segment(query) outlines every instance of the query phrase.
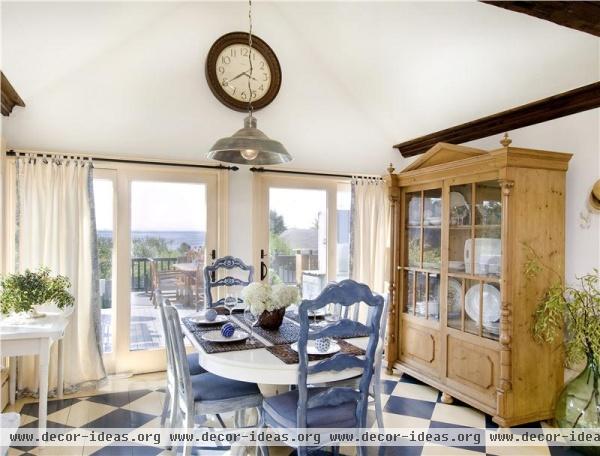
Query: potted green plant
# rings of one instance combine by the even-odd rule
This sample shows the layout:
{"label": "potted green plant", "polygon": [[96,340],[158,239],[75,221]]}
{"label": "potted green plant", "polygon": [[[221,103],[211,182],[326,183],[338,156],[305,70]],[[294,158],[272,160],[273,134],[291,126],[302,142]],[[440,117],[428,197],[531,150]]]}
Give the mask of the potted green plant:
{"label": "potted green plant", "polygon": [[19,313],[25,313],[31,318],[38,318],[45,315],[37,311],[38,306],[51,303],[62,309],[73,305],[75,299],[68,291],[71,285],[70,280],[63,276],[51,276],[49,268],[41,268],[36,272],[28,270],[22,273],[9,274],[0,280],[0,312],[4,315]]}
{"label": "potted green plant", "polygon": [[[550,268],[544,265],[529,246],[528,258],[525,271],[528,278],[533,278],[544,268],[556,274],[557,280],[547,289],[536,310],[533,327],[534,338],[540,342],[554,342],[558,335],[565,333],[564,347],[566,363],[572,366],[585,360],[586,365],[582,372],[572,380],[566,384],[557,401],[555,412],[555,420],[560,428],[600,428],[600,271],[596,269],[589,273],[577,278],[578,283],[574,286],[564,284],[560,276]],[[600,447],[576,447],[581,453],[600,456]]]}

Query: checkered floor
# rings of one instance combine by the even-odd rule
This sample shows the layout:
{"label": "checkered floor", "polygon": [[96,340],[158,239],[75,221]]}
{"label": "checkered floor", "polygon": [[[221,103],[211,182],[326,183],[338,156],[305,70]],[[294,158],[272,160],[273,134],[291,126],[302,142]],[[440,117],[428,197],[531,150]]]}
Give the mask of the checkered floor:
{"label": "checkered floor", "polygon": [[[99,428],[122,427],[128,428],[147,427],[160,427],[159,417],[164,399],[164,374],[149,374],[128,379],[116,379],[100,389],[89,393],[84,397],[72,397],[61,400],[48,401],[48,427]],[[490,417],[458,401],[451,405],[441,403],[438,391],[406,375],[400,377],[383,375],[382,379],[383,385],[384,425],[393,428],[496,428]],[[439,455],[537,455],[568,456],[577,454],[573,450],[557,447],[447,447],[429,444],[419,447],[387,447],[384,454],[392,456],[399,455],[416,456]],[[152,447],[71,447],[67,448],[47,447],[26,447],[10,448],[8,455],[92,455],[96,456],[113,455],[170,455],[172,452]],[[37,426],[37,403],[16,404],[15,410],[21,412],[21,427],[32,428]],[[271,449],[271,456],[286,456],[295,452],[285,448]],[[200,449],[195,454],[229,454],[227,448],[217,452]],[[536,423],[526,426],[548,429],[548,423]],[[355,451],[350,448],[341,448],[341,454],[353,455]],[[369,410],[369,425],[375,425],[374,412]],[[370,448],[369,453],[377,454],[378,448]]]}

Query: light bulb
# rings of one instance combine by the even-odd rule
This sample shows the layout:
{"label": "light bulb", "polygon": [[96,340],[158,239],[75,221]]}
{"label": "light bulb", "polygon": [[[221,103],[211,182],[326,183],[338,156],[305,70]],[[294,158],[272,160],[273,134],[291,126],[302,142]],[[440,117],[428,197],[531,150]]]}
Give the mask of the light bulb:
{"label": "light bulb", "polygon": [[243,158],[250,161],[255,159],[258,155],[258,150],[252,149],[241,149],[241,154]]}

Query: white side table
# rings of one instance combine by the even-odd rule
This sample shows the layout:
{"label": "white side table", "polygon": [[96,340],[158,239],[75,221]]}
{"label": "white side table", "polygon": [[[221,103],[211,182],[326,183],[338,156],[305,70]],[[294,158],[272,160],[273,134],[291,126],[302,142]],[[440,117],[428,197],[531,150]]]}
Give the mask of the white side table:
{"label": "white side table", "polygon": [[10,357],[10,368],[9,391],[10,403],[14,405],[16,392],[16,357],[27,355],[38,355],[39,387],[39,399],[38,428],[46,428],[47,419],[48,375],[50,348],[54,342],[58,340],[58,357],[57,394],[58,398],[63,398],[64,358],[63,339],[65,330],[69,323],[69,314],[47,312],[46,316],[38,319],[19,320],[14,317],[10,317],[0,321],[0,355]]}

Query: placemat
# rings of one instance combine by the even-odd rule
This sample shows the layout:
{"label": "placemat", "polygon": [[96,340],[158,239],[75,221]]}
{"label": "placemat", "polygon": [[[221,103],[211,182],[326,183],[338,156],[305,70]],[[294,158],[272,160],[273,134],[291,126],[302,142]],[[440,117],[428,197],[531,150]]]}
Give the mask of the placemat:
{"label": "placemat", "polygon": [[[215,330],[215,327],[211,326],[200,326],[190,321],[188,317],[181,320],[186,327],[192,334],[207,354],[220,353],[232,351],[238,351],[262,348],[266,346],[259,340],[255,338],[255,344],[251,345],[246,344],[246,341],[219,343],[205,341],[201,336],[205,331]],[[230,322],[238,329],[246,330],[240,327],[234,320]]]}
{"label": "placemat", "polygon": [[[298,353],[291,348],[290,344],[285,344],[281,345],[276,345],[265,348],[270,352],[286,364],[298,364],[299,362]],[[343,353],[357,356],[361,356],[365,354],[365,350],[354,345],[342,339],[336,339],[336,340],[340,347],[340,352]],[[313,361],[322,360],[330,357],[334,355],[315,355],[309,354],[308,357],[309,361]]]}
{"label": "placemat", "polygon": [[[290,310],[285,313],[286,317],[296,322],[297,323],[299,323],[299,318],[298,313],[294,310]],[[317,315],[316,317],[310,314],[309,319],[312,323],[316,318],[316,321],[323,321],[325,317],[324,315]]]}
{"label": "placemat", "polygon": [[284,319],[281,326],[278,330],[267,330],[257,326],[254,327],[254,332],[266,340],[274,345],[289,344],[297,341],[299,336],[299,326],[291,321]]}

